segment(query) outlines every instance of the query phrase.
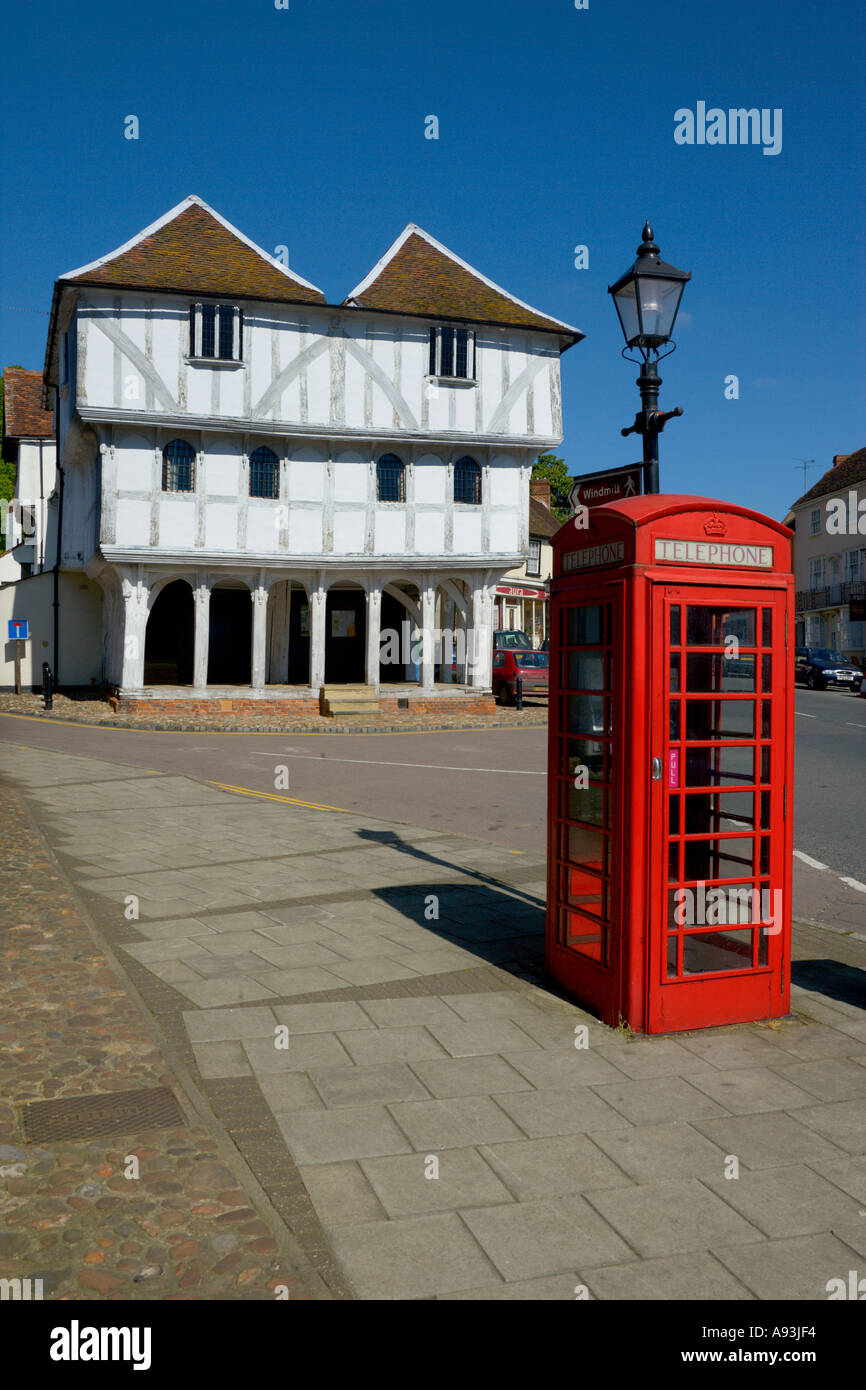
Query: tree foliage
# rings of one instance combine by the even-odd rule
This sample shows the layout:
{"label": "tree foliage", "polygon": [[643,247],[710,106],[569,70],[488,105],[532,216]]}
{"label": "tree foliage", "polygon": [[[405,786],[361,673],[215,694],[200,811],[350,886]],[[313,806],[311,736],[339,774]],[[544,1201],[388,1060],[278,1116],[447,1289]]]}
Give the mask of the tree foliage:
{"label": "tree foliage", "polygon": [[572,480],[568,472],[568,468],[564,460],[551,453],[545,453],[538,457],[532,471],[531,477],[533,481],[546,481],[550,483],[551,493],[551,511],[561,522],[566,520],[573,514],[569,496]]}

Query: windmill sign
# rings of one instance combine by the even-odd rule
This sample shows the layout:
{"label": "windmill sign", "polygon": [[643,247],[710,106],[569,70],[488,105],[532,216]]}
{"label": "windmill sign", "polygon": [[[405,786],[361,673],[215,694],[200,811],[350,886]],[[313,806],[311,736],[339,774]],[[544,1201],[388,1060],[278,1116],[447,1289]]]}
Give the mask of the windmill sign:
{"label": "windmill sign", "polygon": [[575,478],[569,495],[572,506],[575,511],[628,497],[640,495],[642,491],[642,464],[636,464],[623,469],[611,469]]}

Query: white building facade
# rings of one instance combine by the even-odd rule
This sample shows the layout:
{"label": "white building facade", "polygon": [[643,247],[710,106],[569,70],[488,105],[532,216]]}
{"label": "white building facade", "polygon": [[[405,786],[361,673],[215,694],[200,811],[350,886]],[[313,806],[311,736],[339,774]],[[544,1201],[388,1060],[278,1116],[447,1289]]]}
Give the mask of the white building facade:
{"label": "white building facade", "polygon": [[[325,684],[358,683],[411,700],[479,697],[490,690],[490,637],[496,583],[528,554],[529,479],[534,458],[561,441],[560,353],[582,335],[512,298],[412,224],[342,305],[329,305],[320,291],[256,247],[197,198],[189,198],[116,252],[60,278],[55,289],[45,370],[46,394],[54,393],[63,491],[61,565],[95,579],[103,593],[102,629],[93,647],[99,677],[125,704],[184,698],[311,700]],[[462,634],[453,667],[450,644],[418,637],[441,629]],[[383,631],[396,628],[406,641],[383,662]]]}

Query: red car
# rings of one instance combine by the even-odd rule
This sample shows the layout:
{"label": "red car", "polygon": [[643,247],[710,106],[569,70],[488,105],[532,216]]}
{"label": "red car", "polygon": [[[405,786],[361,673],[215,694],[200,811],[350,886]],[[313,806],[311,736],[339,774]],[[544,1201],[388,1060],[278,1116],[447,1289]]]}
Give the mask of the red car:
{"label": "red car", "polygon": [[492,672],[492,689],[497,702],[501,704],[512,704],[516,702],[518,677],[522,682],[522,692],[524,696],[548,696],[549,653],[510,645],[507,647],[495,646],[493,651]]}

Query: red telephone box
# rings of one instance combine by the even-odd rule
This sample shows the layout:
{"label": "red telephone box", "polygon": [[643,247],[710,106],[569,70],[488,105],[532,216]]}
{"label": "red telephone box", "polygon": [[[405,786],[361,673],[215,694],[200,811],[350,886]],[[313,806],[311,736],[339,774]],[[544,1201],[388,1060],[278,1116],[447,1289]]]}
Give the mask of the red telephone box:
{"label": "red telephone box", "polygon": [[547,966],[553,976],[608,1023],[655,1034],[779,1016],[789,1012],[792,839],[794,611],[790,529],[749,509],[700,497],[654,495],[618,500],[590,510],[585,530],[569,520],[555,536],[550,625]]}

